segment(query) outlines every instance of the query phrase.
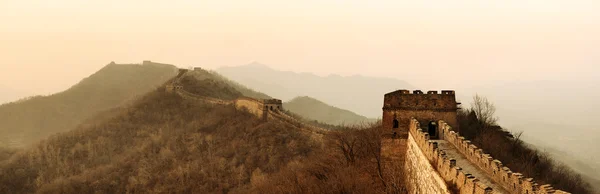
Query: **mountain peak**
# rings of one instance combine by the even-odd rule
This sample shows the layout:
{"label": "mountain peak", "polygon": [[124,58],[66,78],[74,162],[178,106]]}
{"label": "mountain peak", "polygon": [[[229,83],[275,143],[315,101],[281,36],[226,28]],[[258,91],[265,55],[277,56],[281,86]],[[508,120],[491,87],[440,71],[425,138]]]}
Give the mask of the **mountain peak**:
{"label": "mountain peak", "polygon": [[246,65],[247,66],[252,67],[265,68],[269,68],[268,66],[259,62],[255,61],[252,62]]}

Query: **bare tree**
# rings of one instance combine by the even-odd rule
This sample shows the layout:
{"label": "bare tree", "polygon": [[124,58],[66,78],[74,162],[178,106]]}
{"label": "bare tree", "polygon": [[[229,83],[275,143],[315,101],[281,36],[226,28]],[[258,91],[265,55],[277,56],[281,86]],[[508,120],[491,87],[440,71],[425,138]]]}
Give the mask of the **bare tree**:
{"label": "bare tree", "polygon": [[498,119],[495,115],[496,108],[495,107],[493,103],[489,101],[486,97],[480,96],[477,94],[473,97],[473,101],[471,104],[471,109],[476,115],[480,123],[483,127],[485,129],[489,128],[488,127],[496,125],[496,123]]}
{"label": "bare tree", "polygon": [[348,165],[353,164],[356,160],[356,151],[355,147],[356,147],[358,141],[358,137],[356,135],[354,131],[349,131],[353,129],[347,129],[347,131],[335,131],[331,133],[331,137],[334,145],[341,151],[345,158]]}
{"label": "bare tree", "polygon": [[378,175],[384,187],[387,187],[386,181],[385,181],[383,176],[382,161],[382,157],[381,153],[382,143],[381,138],[383,134],[383,129],[379,126],[372,126],[371,128],[367,129],[360,130],[361,134],[360,133],[361,141],[362,145],[363,145],[367,155],[368,155],[375,159],[375,161],[377,168]]}

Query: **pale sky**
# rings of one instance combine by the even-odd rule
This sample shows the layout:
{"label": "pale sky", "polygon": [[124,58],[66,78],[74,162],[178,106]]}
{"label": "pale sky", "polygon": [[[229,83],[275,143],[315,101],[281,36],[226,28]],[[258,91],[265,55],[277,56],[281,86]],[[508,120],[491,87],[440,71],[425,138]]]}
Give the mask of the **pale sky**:
{"label": "pale sky", "polygon": [[54,93],[65,89],[112,61],[119,63],[140,63],[143,59],[186,66],[199,66],[212,69],[222,66],[235,66],[257,61],[277,69],[316,73],[320,75],[334,74],[396,77],[417,86],[443,88],[453,88],[507,81],[559,79],[599,81],[596,74],[600,68],[600,0],[498,0],[492,1],[470,0],[408,0],[404,1],[314,0],[291,1],[273,0],[224,0],[212,1],[188,0],[0,0],[0,85],[43,94]]}
{"label": "pale sky", "polygon": [[[545,94],[535,95],[528,100],[521,100],[521,93],[510,96],[492,96],[492,100],[500,105],[499,110],[503,122],[525,126],[516,130],[539,126],[541,132],[546,126],[519,121],[510,122],[511,116],[528,121],[523,115],[541,115],[545,123],[550,118],[573,118],[584,115],[592,121],[598,113],[596,96],[600,96],[600,90],[584,93],[587,100],[576,99],[577,93],[588,88],[579,82],[598,88],[600,65],[600,0],[311,0],[288,1],[280,0],[40,0],[0,0],[0,92],[21,91],[31,94],[50,94],[64,90],[113,61],[120,63],[139,63],[144,60],[175,64],[182,67],[195,66],[213,69],[223,66],[237,66],[257,61],[275,69],[326,75],[331,74],[394,77],[425,89],[455,89],[462,95],[471,95],[469,88],[483,88],[511,83],[535,83],[539,80],[549,80],[564,84],[574,83],[579,91],[554,91],[552,85],[533,91],[549,94],[551,102],[559,105],[557,109],[550,103],[547,107]],[[584,135],[577,145],[563,145],[574,151],[597,146],[597,136]],[[512,99],[512,103],[542,104],[529,110],[506,111],[521,106],[508,103],[505,99]],[[562,111],[580,102],[573,113]],[[529,84],[519,91],[525,91],[537,86]],[[582,132],[597,131],[593,128],[583,128]],[[542,113],[562,113],[560,117]]]}

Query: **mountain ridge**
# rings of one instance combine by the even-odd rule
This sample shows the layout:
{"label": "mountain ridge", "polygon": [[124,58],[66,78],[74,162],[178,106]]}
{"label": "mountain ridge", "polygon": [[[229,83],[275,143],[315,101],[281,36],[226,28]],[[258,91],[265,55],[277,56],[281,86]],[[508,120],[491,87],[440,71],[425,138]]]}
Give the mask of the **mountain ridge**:
{"label": "mountain ridge", "polygon": [[284,108],[307,119],[312,120],[317,120],[317,121],[332,125],[357,125],[371,123],[376,121],[376,119],[370,119],[366,117],[347,110],[332,106],[325,103],[314,98],[307,96],[299,96],[289,101],[284,103]]}
{"label": "mountain ridge", "polygon": [[175,75],[177,67],[170,65],[154,64],[150,65],[130,64],[116,64],[112,63],[105,66],[95,73],[83,79],[66,90],[61,92],[46,96],[37,96],[6,104],[0,106],[0,133],[3,137],[0,141],[0,145],[6,146],[12,137],[17,136],[22,139],[21,143],[12,143],[7,146],[23,146],[57,132],[62,132],[70,130],[77,126],[80,122],[102,111],[121,106],[130,101],[140,97],[147,92],[162,84]]}
{"label": "mountain ridge", "polygon": [[[356,75],[350,76],[340,76],[336,75],[320,76],[310,73],[297,73],[289,71],[282,71],[273,69],[265,65],[249,64],[249,65],[222,67],[215,70],[219,73],[235,81],[242,83],[251,88],[279,98],[285,101],[288,101],[298,96],[309,96],[320,100],[332,106],[344,108],[363,116],[370,117],[380,117],[380,107],[382,107],[381,96],[386,93],[397,89],[406,88],[410,89],[415,87],[406,82],[391,78],[381,78]],[[369,103],[363,104],[358,104],[353,101],[358,98],[363,99]]]}

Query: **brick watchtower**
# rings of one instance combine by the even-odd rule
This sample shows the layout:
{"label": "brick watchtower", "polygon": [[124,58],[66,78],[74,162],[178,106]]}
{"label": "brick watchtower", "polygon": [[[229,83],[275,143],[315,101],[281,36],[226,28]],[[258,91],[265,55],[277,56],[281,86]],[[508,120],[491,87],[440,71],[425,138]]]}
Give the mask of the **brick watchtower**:
{"label": "brick watchtower", "polygon": [[451,90],[443,90],[440,95],[437,91],[430,91],[425,94],[420,90],[416,90],[411,93],[407,90],[399,90],[385,94],[384,99],[382,123],[383,127],[396,137],[406,138],[408,134],[408,128],[411,117],[413,117],[426,126],[422,127],[427,130],[433,140],[441,136],[437,127],[437,121],[443,120],[451,126],[454,130],[458,130],[457,115],[457,105],[461,103],[456,103],[455,92]]}

